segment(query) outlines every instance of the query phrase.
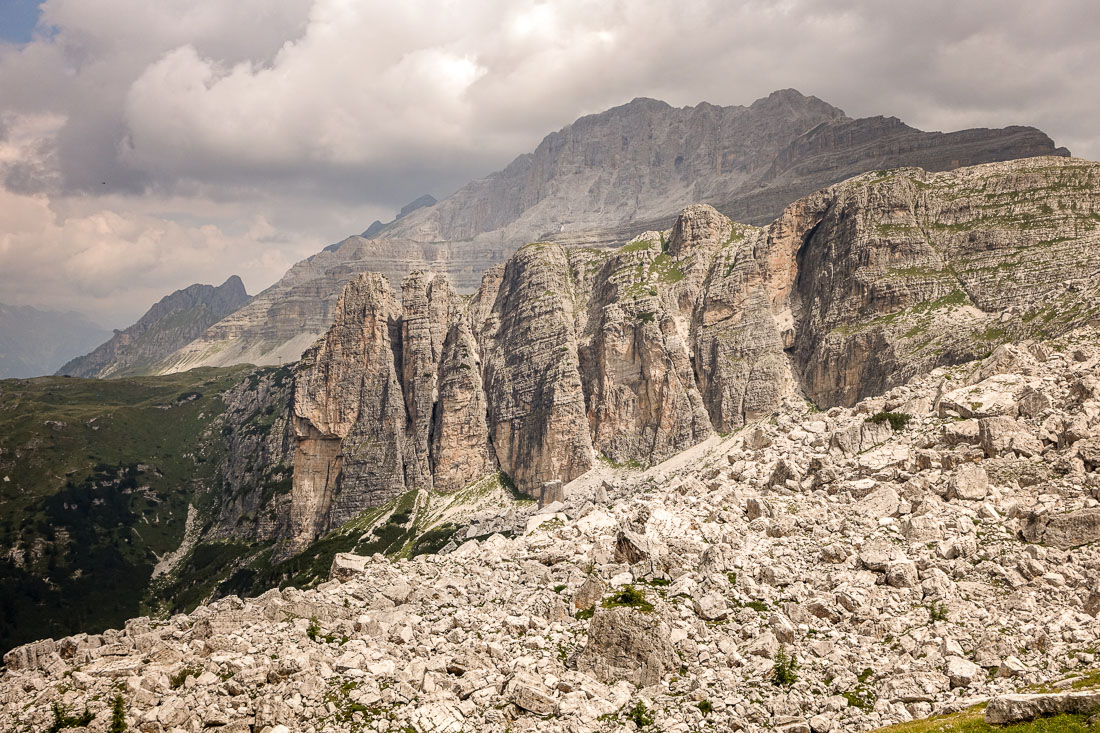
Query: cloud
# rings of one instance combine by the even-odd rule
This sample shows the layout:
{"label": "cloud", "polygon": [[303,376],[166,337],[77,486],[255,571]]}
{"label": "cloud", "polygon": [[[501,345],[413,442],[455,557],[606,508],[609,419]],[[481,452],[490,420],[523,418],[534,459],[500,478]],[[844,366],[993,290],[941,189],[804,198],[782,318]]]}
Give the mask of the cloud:
{"label": "cloud", "polygon": [[[55,215],[45,195],[26,195],[0,190],[0,270],[3,274],[4,300],[17,303],[43,303],[53,309],[71,309],[90,314],[106,326],[123,327],[165,294],[195,281],[219,284],[232,272],[242,272],[251,293],[280,276],[289,263],[315,252],[325,243],[320,240],[285,241],[264,217],[256,216],[244,231],[235,233],[215,224],[188,224],[132,211],[120,211],[101,203],[93,213],[73,212],[63,219]],[[50,294],[47,301],[40,300],[43,292]]]}
{"label": "cloud", "polygon": [[[52,256],[80,266],[37,269],[30,242],[8,232],[0,273],[0,300],[62,300],[94,312],[136,315],[164,292],[198,280],[219,281],[236,269],[254,289],[266,284],[309,249],[357,231],[424,192],[442,196],[533,148],[543,136],[576,118],[645,95],[676,104],[747,104],[777,88],[794,87],[838,105],[854,116],[891,114],[925,130],[1032,123],[1083,157],[1100,158],[1099,23],[1091,0],[878,3],[861,0],[691,0],[676,4],[655,0],[405,0],[161,0],[46,0],[35,37],[29,44],[0,44],[0,180],[5,190],[5,226],[37,227]],[[31,276],[44,278],[42,288],[25,287]]]}

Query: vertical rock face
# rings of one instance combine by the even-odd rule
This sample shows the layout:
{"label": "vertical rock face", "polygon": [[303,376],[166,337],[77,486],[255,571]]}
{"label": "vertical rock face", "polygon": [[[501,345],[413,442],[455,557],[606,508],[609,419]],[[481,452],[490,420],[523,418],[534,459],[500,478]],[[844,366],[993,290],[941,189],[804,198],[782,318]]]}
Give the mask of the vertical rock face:
{"label": "vertical rock face", "polygon": [[368,507],[385,501],[405,491],[406,408],[395,361],[394,343],[400,344],[399,306],[384,277],[366,273],[349,282],[337,305],[335,322],[328,334],[305,354],[298,373],[293,410],[294,429],[297,440],[289,532],[293,542],[306,543],[330,527]]}
{"label": "vertical rock face", "polygon": [[448,331],[444,341],[438,377],[438,396],[433,411],[430,449],[435,489],[446,491],[457,490],[493,470],[494,463],[486,424],[486,397],[483,387],[478,345],[469,326],[468,316],[463,315]]}
{"label": "vertical rock face", "polygon": [[1015,336],[1056,332],[1096,312],[1097,290],[1094,275],[1100,263],[1100,165],[1072,159],[1036,158],[932,174],[915,169],[870,173],[812,196],[798,218],[805,236],[787,241],[786,251],[797,251],[798,273],[793,286],[802,311],[793,353],[801,367],[801,382],[808,396],[821,404],[851,404],[863,396],[879,392],[933,366],[973,359]]}
{"label": "vertical rock face", "polygon": [[440,490],[452,490],[469,484],[491,469],[477,347],[463,303],[445,278],[416,272],[403,281],[400,306],[385,277],[367,272],[354,278],[344,290],[337,305],[334,327],[305,354],[298,368],[293,407],[293,424],[297,442],[288,534],[292,546],[302,544],[364,511],[411,490],[433,487],[438,474]]}
{"label": "vertical rock face", "polygon": [[642,239],[617,251],[605,263],[589,300],[579,353],[588,401],[587,413],[595,450],[616,462],[646,462],[660,460],[709,436],[712,432],[692,370],[685,326],[681,326],[676,286],[687,278],[682,268],[690,257],[681,251],[677,257],[663,251],[656,236]]}
{"label": "vertical rock face", "polygon": [[709,206],[688,206],[668,232],[649,232],[613,252],[573,249],[545,243],[530,245],[485,275],[480,291],[467,304],[440,275],[412,274],[402,284],[401,305],[382,276],[360,275],[343,291],[333,329],[308,352],[300,367],[293,417],[297,437],[292,524],[306,538],[409,489],[457,490],[493,470],[508,472],[521,490],[536,496],[545,482],[567,482],[589,469],[597,457],[648,464],[767,415],[789,396],[801,395],[823,406],[846,405],[894,386],[920,371],[981,356],[1001,341],[1067,329],[1100,313],[1100,287],[1093,282],[1100,254],[1100,165],[1045,157],[938,174],[912,169],[867,174],[801,199],[765,230],[734,223]]}
{"label": "vertical rock face", "polygon": [[521,249],[505,266],[500,281],[490,277],[475,298],[476,328],[481,344],[484,385],[487,397],[489,435],[502,470],[509,474],[519,487],[529,490],[555,479],[569,481],[588,470],[593,462],[592,444],[587,425],[576,338],[572,271],[564,249],[556,245],[534,244]]}

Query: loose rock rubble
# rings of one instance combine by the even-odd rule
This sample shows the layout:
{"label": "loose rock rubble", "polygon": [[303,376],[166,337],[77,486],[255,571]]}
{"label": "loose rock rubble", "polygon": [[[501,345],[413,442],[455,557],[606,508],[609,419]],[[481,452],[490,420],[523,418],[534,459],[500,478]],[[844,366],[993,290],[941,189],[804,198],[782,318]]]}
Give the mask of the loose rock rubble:
{"label": "loose rock rubble", "polygon": [[[118,631],[37,642],[9,652],[0,684],[0,716],[10,729],[42,730],[52,721],[51,703],[95,713],[89,731],[107,730],[111,698],[121,692],[132,728],[141,731],[442,731],[739,730],[831,731],[871,729],[1000,697],[996,710],[1021,708],[1006,696],[1093,665],[1100,638],[1100,501],[1100,355],[1095,331],[1083,329],[1054,344],[1004,345],[983,361],[938,370],[852,408],[821,412],[790,398],[776,414],[725,438],[715,438],[646,472],[602,467],[564,487],[564,498],[532,515],[522,536],[471,540],[444,554],[401,561],[338,555],[330,581],[312,590],[271,590],[252,600],[229,597],[167,620],[135,619]],[[909,415],[895,427],[880,414]]]}

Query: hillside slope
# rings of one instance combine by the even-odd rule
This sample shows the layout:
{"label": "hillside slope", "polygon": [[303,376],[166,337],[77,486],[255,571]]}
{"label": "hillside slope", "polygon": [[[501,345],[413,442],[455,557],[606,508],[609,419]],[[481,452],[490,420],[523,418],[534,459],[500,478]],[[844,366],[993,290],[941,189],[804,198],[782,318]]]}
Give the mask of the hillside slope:
{"label": "hillside slope", "polygon": [[[52,721],[51,704],[91,714],[93,731],[105,728],[114,696],[121,695],[128,725],[144,729],[478,731],[606,731],[633,730],[860,731],[972,706],[1038,687],[1096,686],[1100,599],[1095,580],[1100,561],[1100,354],[1096,330],[1086,328],[1052,341],[1002,345],[984,360],[933,371],[878,397],[822,412],[793,397],[748,429],[706,443],[645,471],[603,465],[567,487],[563,500],[528,518],[513,532],[449,543],[442,553],[393,562],[379,556],[338,555],[329,581],[309,590],[286,588],[249,599],[233,596],[167,619],[133,618],[117,631],[37,642],[7,653],[0,683],[0,712],[12,725],[43,729]],[[1018,731],[1088,730],[1085,720],[1100,702],[1094,691],[1073,714]],[[971,712],[961,730],[990,730]]]}
{"label": "hillside slope", "polygon": [[280,382],[290,380],[286,371],[234,369],[203,369],[166,377],[107,380],[48,378],[0,381],[0,650],[39,636],[99,631],[158,605],[149,585],[159,559],[170,557],[183,543],[186,551],[224,495],[244,488],[260,497],[267,491],[276,499],[277,482],[284,477],[289,491],[289,470],[268,459],[259,443],[270,435],[277,413],[264,414],[264,405],[278,403]]}

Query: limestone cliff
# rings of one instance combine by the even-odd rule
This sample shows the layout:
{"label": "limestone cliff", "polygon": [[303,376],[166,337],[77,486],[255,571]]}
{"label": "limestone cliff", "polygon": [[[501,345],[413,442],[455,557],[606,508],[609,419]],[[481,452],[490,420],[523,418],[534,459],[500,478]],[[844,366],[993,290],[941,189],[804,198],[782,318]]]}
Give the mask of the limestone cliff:
{"label": "limestone cliff", "polygon": [[892,118],[851,119],[832,104],[786,89],[746,106],[721,107],[704,103],[694,107],[675,108],[658,100],[642,99],[581,119],[545,137],[533,152],[519,156],[503,170],[473,182],[438,203],[426,196],[406,206],[394,221],[349,238],[295,265],[280,281],[173,355],[160,371],[173,372],[203,365],[291,363],[329,327],[340,290],[359,271],[383,272],[393,284],[415,269],[446,273],[459,293],[475,292],[486,269],[506,261],[519,246],[538,240],[573,246],[618,247],[646,230],[669,228],[685,205],[707,202],[740,222],[769,224],[788,204],[814,191],[872,169],[913,166],[934,170],[1041,155],[1068,155],[1039,130],[1023,127],[927,134]]}
{"label": "limestone cliff", "polygon": [[668,232],[649,232],[613,252],[530,244],[486,275],[478,293],[466,304],[440,275],[412,274],[401,284],[402,303],[379,275],[360,275],[344,290],[334,326],[299,366],[294,416],[298,444],[294,485],[295,537],[310,538],[361,510],[418,487],[454,490],[497,468],[510,475],[520,490],[537,495],[544,481],[576,479],[601,456],[613,462],[648,464],[771,413],[787,396],[800,395],[822,406],[849,405],[935,367],[980,357],[1006,339],[1061,332],[1100,313],[1095,275],[1100,265],[1100,165],[1053,156],[938,173],[907,169],[865,174],[795,202],[767,229],[737,224],[705,204],[686,208]]}

